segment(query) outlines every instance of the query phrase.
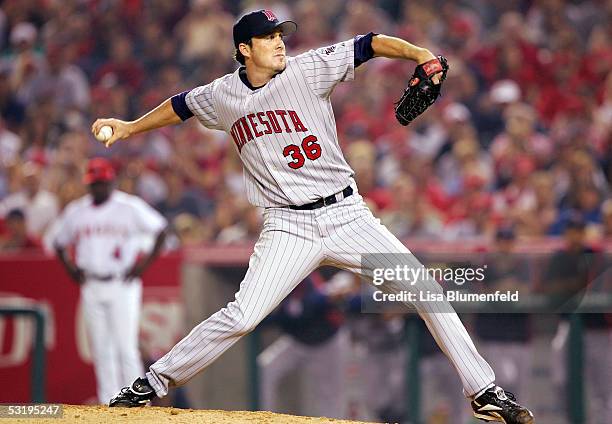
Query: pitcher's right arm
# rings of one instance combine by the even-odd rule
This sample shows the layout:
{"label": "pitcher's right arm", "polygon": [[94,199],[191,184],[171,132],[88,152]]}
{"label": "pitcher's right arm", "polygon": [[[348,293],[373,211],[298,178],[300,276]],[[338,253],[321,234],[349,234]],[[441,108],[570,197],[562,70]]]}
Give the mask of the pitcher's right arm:
{"label": "pitcher's right arm", "polygon": [[108,125],[114,130],[111,138],[104,143],[108,148],[118,140],[127,138],[133,135],[169,125],[174,125],[183,121],[176,113],[173,108],[171,99],[167,99],[158,106],[141,117],[133,121],[125,121],[113,118],[103,119],[97,119],[93,124],[91,130],[95,135],[103,126]]}

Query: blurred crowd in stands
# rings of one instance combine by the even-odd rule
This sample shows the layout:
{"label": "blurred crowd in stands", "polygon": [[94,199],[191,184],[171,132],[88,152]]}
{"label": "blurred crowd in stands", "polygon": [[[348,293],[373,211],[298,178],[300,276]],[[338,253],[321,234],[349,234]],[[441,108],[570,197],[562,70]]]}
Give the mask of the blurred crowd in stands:
{"label": "blurred crowd in stands", "polygon": [[7,250],[34,245],[65,205],[86,192],[81,177],[88,157],[110,157],[118,171],[117,188],[140,195],[170,219],[183,246],[208,242],[231,243],[257,238],[262,214],[246,202],[240,162],[227,134],[203,129],[194,118],[180,125],[144,134],[106,149],[90,133],[91,122],[99,117],[135,119],[170,96],[208,82],[235,69],[231,27],[238,16],[248,9],[267,8],[298,23],[298,32],[286,40],[290,56],[372,31],[402,37],[448,57],[451,68],[440,101],[409,128],[395,122],[393,106],[410,77],[415,63],[377,58],[358,68],[354,82],[339,85],[332,96],[340,142],[355,172],[360,190],[378,216],[396,236],[448,240],[472,238],[492,239],[499,228],[511,227],[520,239],[562,234],[569,217],[578,214],[586,222],[588,239],[595,241],[612,236],[612,203],[609,193],[612,171],[612,34],[610,1],[601,0],[468,0],[423,2],[394,0],[259,1],[199,0],[4,0],[0,10],[0,211],[2,225],[0,246]]}

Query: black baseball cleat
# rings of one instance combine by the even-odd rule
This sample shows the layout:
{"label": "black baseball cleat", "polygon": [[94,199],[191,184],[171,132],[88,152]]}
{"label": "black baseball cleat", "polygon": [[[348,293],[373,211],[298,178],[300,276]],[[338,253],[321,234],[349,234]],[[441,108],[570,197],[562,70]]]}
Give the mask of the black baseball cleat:
{"label": "black baseball cleat", "polygon": [[471,402],[475,417],[484,421],[495,421],[507,424],[534,424],[534,418],[532,413],[526,408],[520,405],[512,393],[506,392],[499,386],[495,386],[490,388]]}
{"label": "black baseball cleat", "polygon": [[137,378],[132,385],[122,388],[118,394],[110,400],[109,405],[111,407],[140,407],[144,406],[154,398],[156,394],[146,378]]}

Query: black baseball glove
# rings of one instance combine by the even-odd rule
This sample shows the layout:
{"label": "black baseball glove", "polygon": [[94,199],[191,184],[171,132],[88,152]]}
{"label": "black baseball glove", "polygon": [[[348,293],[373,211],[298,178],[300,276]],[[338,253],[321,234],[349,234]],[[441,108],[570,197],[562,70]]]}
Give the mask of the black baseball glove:
{"label": "black baseball glove", "polygon": [[[395,105],[395,115],[400,124],[406,126],[433,104],[440,94],[441,85],[445,78],[449,68],[446,57],[441,56],[437,56],[437,58],[421,64],[417,66],[408,86],[399,100]],[[431,78],[436,74],[442,72],[439,83],[434,83]]]}

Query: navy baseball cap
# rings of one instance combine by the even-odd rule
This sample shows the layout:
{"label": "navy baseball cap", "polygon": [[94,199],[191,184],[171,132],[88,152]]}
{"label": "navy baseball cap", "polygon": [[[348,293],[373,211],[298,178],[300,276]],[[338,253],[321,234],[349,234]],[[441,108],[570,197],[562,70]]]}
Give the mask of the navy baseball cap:
{"label": "navy baseball cap", "polygon": [[280,22],[274,13],[266,9],[261,9],[244,15],[233,25],[233,32],[234,44],[236,49],[240,43],[247,43],[253,37],[268,34],[275,30],[280,29],[284,35],[289,35],[293,33],[297,30],[297,24],[291,20]]}

